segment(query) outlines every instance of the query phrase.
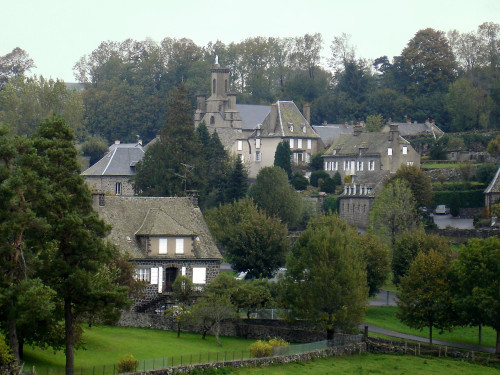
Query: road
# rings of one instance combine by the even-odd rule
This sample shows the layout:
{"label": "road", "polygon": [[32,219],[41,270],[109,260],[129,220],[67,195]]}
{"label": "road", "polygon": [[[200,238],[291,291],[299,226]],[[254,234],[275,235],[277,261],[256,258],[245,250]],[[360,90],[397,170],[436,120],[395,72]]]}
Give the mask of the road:
{"label": "road", "polygon": [[472,218],[464,218],[454,217],[450,214],[444,215],[438,215],[434,214],[434,221],[436,225],[437,225],[439,229],[443,229],[449,226],[454,228],[461,229],[474,229],[473,220]]}

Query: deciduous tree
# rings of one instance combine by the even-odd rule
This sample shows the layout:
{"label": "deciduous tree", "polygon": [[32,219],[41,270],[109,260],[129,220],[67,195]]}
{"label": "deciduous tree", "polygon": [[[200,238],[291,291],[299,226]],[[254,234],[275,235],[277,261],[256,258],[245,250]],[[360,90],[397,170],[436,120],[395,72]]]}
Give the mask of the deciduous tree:
{"label": "deciduous tree", "polygon": [[430,178],[425,173],[422,169],[415,165],[402,165],[388,181],[390,183],[398,179],[404,180],[410,189],[417,207],[426,206],[431,206],[433,199],[433,192]]}

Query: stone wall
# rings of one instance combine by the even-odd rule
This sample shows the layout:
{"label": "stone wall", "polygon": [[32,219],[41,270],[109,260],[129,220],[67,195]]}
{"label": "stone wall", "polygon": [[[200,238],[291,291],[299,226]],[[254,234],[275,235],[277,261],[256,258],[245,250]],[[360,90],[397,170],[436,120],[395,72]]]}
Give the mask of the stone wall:
{"label": "stone wall", "polygon": [[494,236],[500,237],[500,229],[466,229],[448,228],[443,229],[439,229],[427,230],[426,233],[437,234],[452,238],[456,242],[464,242],[472,238],[486,238]]}
{"label": "stone wall", "polygon": [[138,375],[168,375],[180,373],[189,373],[196,369],[202,369],[226,367],[240,368],[245,367],[267,366],[302,361],[308,361],[319,358],[323,358],[335,356],[358,354],[366,352],[366,343],[362,342],[340,346],[336,346],[319,350],[315,350],[307,353],[293,354],[278,356],[237,360],[213,362],[200,364],[193,364],[183,365],[157,370],[152,370],[136,372],[131,374]]}
{"label": "stone wall", "polygon": [[[315,330],[312,326],[302,322],[287,322],[282,320],[262,319],[237,319],[239,320],[227,321],[222,324],[220,336],[232,336],[253,339],[267,339],[275,337],[281,338],[289,342],[298,343],[307,343],[326,339],[326,331],[322,331]],[[122,326],[127,326],[165,330],[177,330],[177,323],[175,319],[161,315],[141,313],[130,311],[124,311],[117,325]],[[181,331],[188,332],[201,333],[200,327],[192,324],[185,323],[181,325]],[[341,340],[342,336],[340,333],[335,335]]]}
{"label": "stone wall", "polygon": [[341,196],[339,206],[339,216],[347,222],[356,226],[366,228],[369,222],[369,213],[373,205],[374,201],[374,197],[364,196]]}
{"label": "stone wall", "polygon": [[[462,181],[462,176],[458,168],[442,168],[438,169],[423,169],[426,175],[430,178],[432,182],[438,182],[439,180],[439,176],[441,175],[445,176],[444,181],[453,181],[457,182]],[[475,168],[473,172],[474,174],[475,172]]]}
{"label": "stone wall", "polygon": [[121,183],[121,195],[126,196],[134,196],[135,194],[131,180],[131,176],[83,176],[90,190],[95,192],[112,195],[116,195],[116,184]]}

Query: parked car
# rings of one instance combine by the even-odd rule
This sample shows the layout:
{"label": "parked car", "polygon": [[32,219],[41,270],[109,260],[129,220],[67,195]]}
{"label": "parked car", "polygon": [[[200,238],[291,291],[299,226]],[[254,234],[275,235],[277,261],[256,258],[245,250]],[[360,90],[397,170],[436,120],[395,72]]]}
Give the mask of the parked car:
{"label": "parked car", "polygon": [[444,205],[438,205],[434,211],[435,214],[448,214],[450,213],[450,209]]}

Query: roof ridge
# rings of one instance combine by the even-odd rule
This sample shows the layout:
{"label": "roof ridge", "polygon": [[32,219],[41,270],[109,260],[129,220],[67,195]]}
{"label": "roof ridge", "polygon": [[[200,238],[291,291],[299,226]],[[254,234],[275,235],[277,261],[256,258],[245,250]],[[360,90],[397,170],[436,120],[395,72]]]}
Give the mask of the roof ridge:
{"label": "roof ridge", "polygon": [[107,172],[106,171],[111,163],[112,160],[116,152],[116,150],[119,148],[115,148],[113,151],[113,153],[110,157],[110,159],[108,163],[104,169],[101,175],[103,175]]}

